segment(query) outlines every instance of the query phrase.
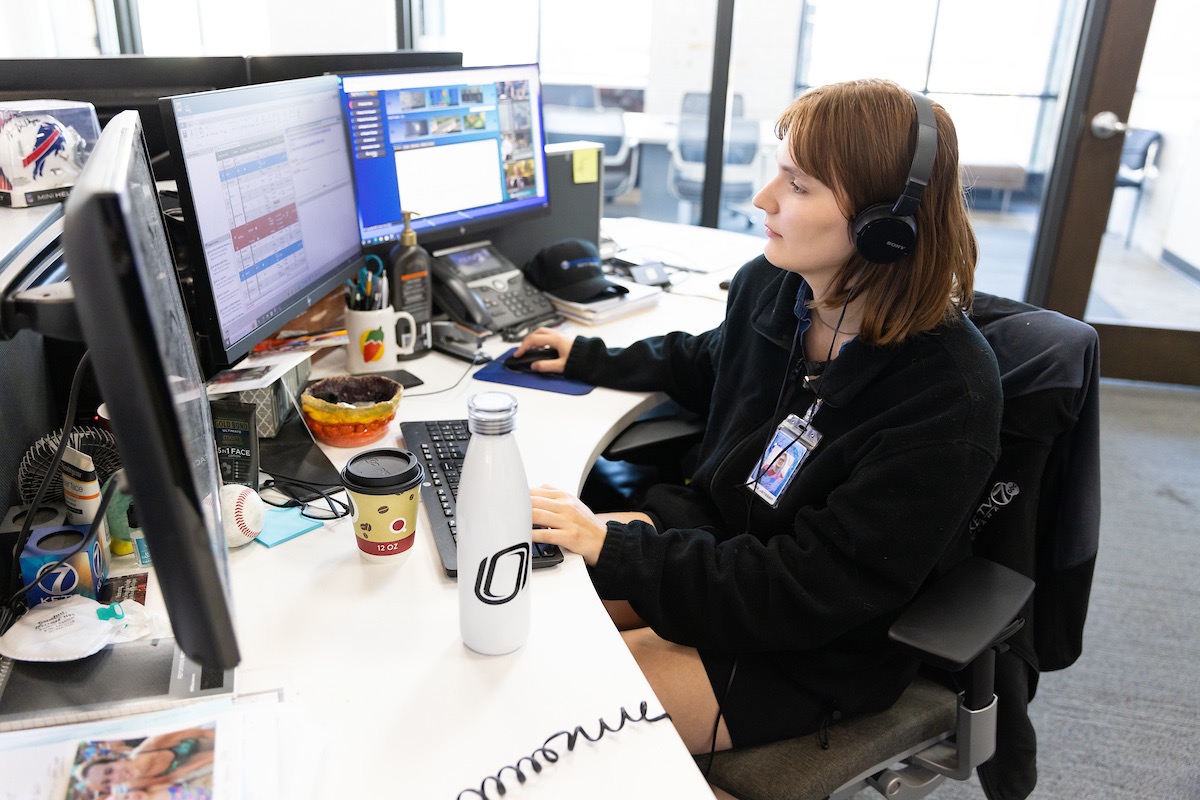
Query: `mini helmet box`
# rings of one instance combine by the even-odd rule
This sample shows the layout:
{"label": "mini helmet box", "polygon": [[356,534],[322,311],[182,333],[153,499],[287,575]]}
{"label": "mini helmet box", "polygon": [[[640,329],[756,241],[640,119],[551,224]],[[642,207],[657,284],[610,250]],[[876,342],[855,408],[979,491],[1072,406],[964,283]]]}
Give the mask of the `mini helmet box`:
{"label": "mini helmet box", "polygon": [[69,193],[99,136],[100,131],[94,105],[84,102],[53,100],[30,100],[0,103],[0,206],[24,207],[62,201]]}

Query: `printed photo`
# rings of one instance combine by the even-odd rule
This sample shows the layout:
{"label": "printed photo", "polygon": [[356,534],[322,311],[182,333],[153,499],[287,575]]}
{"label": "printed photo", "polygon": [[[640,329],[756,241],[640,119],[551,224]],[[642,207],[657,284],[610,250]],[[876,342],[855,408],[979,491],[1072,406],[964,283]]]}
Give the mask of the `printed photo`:
{"label": "printed photo", "polygon": [[78,745],[72,771],[72,780],[64,800],[212,800],[215,739],[215,725],[210,724],[137,739],[84,741]]}

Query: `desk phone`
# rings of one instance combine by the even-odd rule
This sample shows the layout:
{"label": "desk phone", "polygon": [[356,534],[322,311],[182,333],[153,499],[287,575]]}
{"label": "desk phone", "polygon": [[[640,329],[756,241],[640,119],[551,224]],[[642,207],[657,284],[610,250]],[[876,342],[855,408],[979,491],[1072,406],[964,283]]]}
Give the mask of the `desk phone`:
{"label": "desk phone", "polygon": [[433,255],[433,291],[435,303],[454,320],[499,331],[523,328],[539,321],[552,319],[557,314],[546,296],[526,279],[521,269],[511,262],[487,240],[462,246],[436,251]]}

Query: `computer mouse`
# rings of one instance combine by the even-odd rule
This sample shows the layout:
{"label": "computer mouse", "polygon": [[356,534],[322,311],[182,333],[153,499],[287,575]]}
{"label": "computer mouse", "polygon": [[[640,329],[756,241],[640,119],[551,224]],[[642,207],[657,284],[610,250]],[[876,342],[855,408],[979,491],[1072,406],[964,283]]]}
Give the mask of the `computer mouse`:
{"label": "computer mouse", "polygon": [[559,353],[554,347],[536,347],[530,349],[520,356],[510,356],[504,359],[502,363],[507,368],[522,371],[532,372],[531,365],[536,361],[559,358]]}

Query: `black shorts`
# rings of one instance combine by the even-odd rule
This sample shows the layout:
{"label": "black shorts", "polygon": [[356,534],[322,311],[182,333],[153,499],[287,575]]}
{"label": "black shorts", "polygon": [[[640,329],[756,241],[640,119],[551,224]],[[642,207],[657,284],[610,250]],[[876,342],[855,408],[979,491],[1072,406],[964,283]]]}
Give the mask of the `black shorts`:
{"label": "black shorts", "polygon": [[700,651],[701,659],[727,725],[733,745],[737,747],[751,746],[809,734],[818,730],[828,710],[820,698],[788,679],[768,657],[761,654],[742,654],[737,656],[732,684],[729,677],[734,666],[735,656],[727,653]]}

